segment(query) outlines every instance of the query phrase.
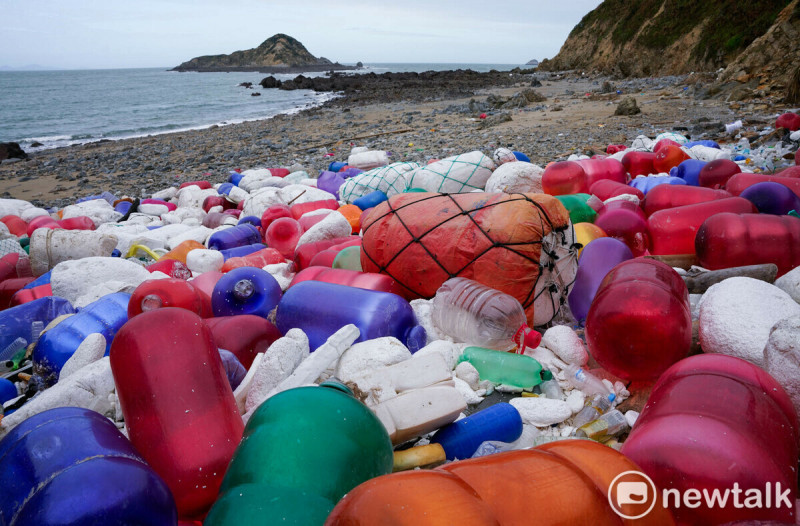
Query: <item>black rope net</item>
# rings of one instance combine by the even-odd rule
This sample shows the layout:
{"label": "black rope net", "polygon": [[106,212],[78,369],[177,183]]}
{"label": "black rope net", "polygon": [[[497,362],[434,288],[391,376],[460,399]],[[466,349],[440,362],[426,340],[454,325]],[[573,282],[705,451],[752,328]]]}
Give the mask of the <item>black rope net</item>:
{"label": "black rope net", "polygon": [[[574,281],[578,247],[569,219],[555,222],[543,205],[526,194],[458,194],[427,193],[423,194],[404,194],[392,198],[368,216],[363,230],[362,259],[363,271],[378,272],[389,276],[408,291],[408,298],[430,298],[445,280],[459,276],[471,278],[477,262],[495,250],[504,251],[493,258],[498,273],[509,269],[511,274],[519,274],[519,267],[529,268],[531,273],[514,281],[515,290],[499,289],[517,298],[526,310],[536,304],[536,326],[546,325],[557,316]],[[516,207],[518,202],[527,202],[531,207],[530,221],[537,221],[541,235],[528,239],[509,240],[515,236],[506,228],[483,224],[477,217],[481,211],[495,207]],[[372,231],[387,228],[389,219],[396,219],[400,226],[399,232],[391,232],[392,238],[409,237],[408,241],[398,247],[372,246],[369,238],[386,234]],[[459,236],[446,247],[425,242],[449,223]],[[409,250],[419,246],[429,261],[408,261]],[[426,218],[444,215],[442,219],[432,223],[422,220],[420,212],[433,211],[435,215],[425,214]],[[419,266],[411,273],[419,275],[416,282],[409,279],[408,264]],[[463,239],[469,239],[471,246],[454,246]],[[398,269],[405,270],[401,276]]]}

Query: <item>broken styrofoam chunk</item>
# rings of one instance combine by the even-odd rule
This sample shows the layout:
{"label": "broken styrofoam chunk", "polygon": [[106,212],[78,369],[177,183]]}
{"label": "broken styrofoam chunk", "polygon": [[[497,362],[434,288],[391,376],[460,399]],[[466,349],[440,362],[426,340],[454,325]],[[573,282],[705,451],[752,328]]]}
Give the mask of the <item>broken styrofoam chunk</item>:
{"label": "broken styrofoam chunk", "polygon": [[286,335],[273,342],[255,372],[245,406],[245,410],[250,414],[268,397],[269,393],[293,373],[302,362],[310,356],[310,348],[307,336],[301,329],[290,329]]}
{"label": "broken styrofoam chunk", "polygon": [[178,193],[178,188],[174,187],[170,187],[165,189],[164,189],[157,192],[153,193],[151,197],[155,199],[169,200],[175,197]]}
{"label": "broken styrofoam chunk", "polygon": [[424,356],[416,354],[412,357],[391,365],[370,370],[360,375],[352,377],[348,382],[354,384],[359,392],[363,394],[362,401],[369,406],[374,406],[404,391],[426,387],[437,384],[447,384],[452,385],[452,377],[451,370],[441,355],[434,353],[430,353]]}
{"label": "broken styrofoam chunk", "polygon": [[101,333],[93,333],[88,335],[78,347],[75,352],[66,362],[59,372],[59,381],[62,381],[78,371],[85,366],[90,364],[100,359],[104,356],[106,348],[106,339]]}
{"label": "broken styrofoam chunk", "polygon": [[255,374],[259,366],[265,355],[263,352],[256,355],[247,373],[240,383],[234,391],[234,397],[240,414],[244,415],[246,412],[246,400],[252,386]]}
{"label": "broken styrofoam chunk", "polygon": [[454,385],[463,398],[465,403],[469,405],[473,405],[478,404],[483,401],[484,398],[477,393],[468,383],[457,377],[453,377]]}
{"label": "broken styrofoam chunk", "polygon": [[569,326],[563,325],[557,325],[546,330],[542,338],[541,345],[552,351],[562,360],[568,364],[573,364],[583,366],[588,362],[588,354],[585,345],[578,335]]}
{"label": "broken styrofoam chunk", "polygon": [[207,214],[202,208],[192,207],[184,207],[162,214],[161,218],[165,225],[172,224],[183,224],[189,226],[201,226],[203,220]]}
{"label": "broken styrofoam chunk", "polygon": [[186,256],[186,265],[193,274],[200,274],[211,271],[219,271],[224,264],[224,256],[220,251],[207,249],[195,249],[188,252]]}
{"label": "broken styrofoam chunk", "polygon": [[134,287],[151,278],[151,274],[139,264],[119,258],[99,257],[89,257],[76,260],[65,261],[56,265],[52,270],[50,283],[54,296],[62,297],[74,303],[78,298],[86,294],[94,287],[110,281],[120,282]]}
{"label": "broken styrofoam chunk", "polygon": [[563,422],[572,416],[572,411],[567,402],[543,397],[519,397],[511,400],[510,402],[519,412],[523,422],[538,427],[544,427]]}
{"label": "broken styrofoam chunk", "polygon": [[42,208],[34,207],[30,207],[22,210],[20,217],[26,222],[30,222],[34,218],[42,216],[48,216],[50,215],[48,211]]}
{"label": "broken styrofoam chunk", "polygon": [[335,374],[342,382],[349,382],[360,376],[380,368],[399,363],[412,357],[411,352],[400,341],[393,337],[382,337],[358,343],[349,348],[339,359]]}
{"label": "broken styrofoam chunk", "polygon": [[455,369],[455,376],[469,385],[471,389],[476,390],[479,388],[480,377],[477,369],[470,363],[465,361],[458,364]]}
{"label": "broken styrofoam chunk", "polygon": [[636,411],[632,410],[630,410],[624,413],[625,419],[628,425],[632,428],[635,424],[638,418],[640,413]]}
{"label": "broken styrofoam chunk", "polygon": [[398,444],[410,439],[429,433],[456,420],[458,416],[466,407],[463,397],[455,387],[438,385],[407,391],[395,397],[385,401],[373,408],[374,413],[384,425],[393,443]]}
{"label": "broken styrofoam chunk", "polygon": [[75,373],[42,392],[13,413],[4,417],[0,423],[0,439],[12,429],[26,419],[49,409],[68,406],[85,408],[95,411],[104,415],[114,417],[113,408],[109,401],[109,395],[116,389],[108,357],[104,357],[81,368]]}
{"label": "broken styrofoam chunk", "polygon": [[775,286],[760,280],[744,277],[733,277],[725,280],[710,287],[703,296],[700,305],[699,333],[701,346],[704,352],[726,354],[744,359],[761,367],[764,365],[764,350],[772,328],[778,321],[800,314],[800,306],[787,293]]}
{"label": "broken styrofoam chunk", "polygon": [[161,216],[168,213],[170,211],[168,206],[164,204],[150,203],[140,204],[137,208],[137,212],[144,214],[155,216]]}
{"label": "broken styrofoam chunk", "polygon": [[39,228],[31,234],[29,247],[31,268],[34,276],[40,276],[62,262],[96,256],[102,256],[108,259],[118,243],[116,236],[92,231],[53,229]]}
{"label": "broken styrofoam chunk", "polygon": [[278,263],[274,264],[263,266],[263,270],[264,270],[274,277],[283,291],[287,290],[293,279],[296,274],[291,270],[294,268],[292,263]]}
{"label": "broken styrofoam chunk", "polygon": [[219,195],[215,189],[200,189],[198,186],[192,185],[180,189],[177,195],[177,204],[178,208],[185,208],[189,207],[194,208],[202,208],[202,204],[206,197]]}
{"label": "broken styrofoam chunk", "polygon": [[800,416],[800,316],[793,316],[781,320],[772,327],[767,343],[763,351],[764,359],[764,368],[785,390],[794,404],[795,410]]}
{"label": "broken styrofoam chunk", "polygon": [[273,187],[265,187],[251,192],[250,197],[245,200],[242,212],[242,216],[252,216],[261,217],[266,209],[276,204],[286,204],[282,199],[279,193],[279,188]]}
{"label": "broken styrofoam chunk", "polygon": [[172,224],[170,225],[165,225],[147,232],[147,237],[156,240],[163,242],[165,245],[169,246],[170,239],[176,236],[192,229],[192,226],[180,224]]}
{"label": "broken styrofoam chunk", "polygon": [[509,162],[501,165],[493,171],[486,183],[485,188],[485,192],[522,193],[543,193],[542,180],[544,169],[537,165],[527,162],[519,161],[517,162]]}
{"label": "broken styrofoam chunk", "polygon": [[335,211],[328,215],[322,220],[314,225],[308,230],[302,234],[297,243],[298,247],[305,244],[319,241],[347,237],[352,233],[352,226],[346,218],[339,211]]}
{"label": "broken styrofoam chunk", "polygon": [[493,153],[492,158],[496,165],[500,166],[506,163],[516,162],[517,159],[512,150],[502,147],[498,147]]}
{"label": "broken styrofoam chunk", "polygon": [[577,414],[584,407],[585,403],[585,394],[579,390],[575,389],[566,397],[566,402],[573,414]]}
{"label": "broken styrofoam chunk", "polygon": [[462,348],[458,345],[450,341],[442,340],[437,340],[430,343],[415,353],[414,354],[415,357],[425,356],[429,354],[440,354],[451,371],[455,368],[462,353]]}
{"label": "broken styrofoam chunk", "polygon": [[90,218],[96,227],[104,223],[116,222],[124,215],[118,212],[116,212],[109,202],[104,199],[94,199],[67,206],[63,210],[62,219],[67,219],[82,216],[86,216]]}
{"label": "broken styrofoam chunk", "polygon": [[438,341],[446,340],[447,341],[452,341],[452,338],[438,331],[432,320],[432,314],[433,300],[420,299],[416,299],[409,302],[412,309],[418,322],[425,330],[428,344]]}
{"label": "broken styrofoam chunk", "polygon": [[237,204],[247,199],[250,194],[242,188],[234,186],[230,190],[228,194],[228,198],[233,202]]}
{"label": "broken styrofoam chunk", "polygon": [[795,302],[800,303],[800,267],[797,267],[782,276],[775,281],[774,285],[788,294]]}
{"label": "broken styrofoam chunk", "polygon": [[[79,309],[85,307],[97,300],[109,294],[120,292],[132,293],[138,285],[134,285],[126,282],[112,280],[93,285],[74,301],[72,303],[74,308]],[[149,273],[148,280],[169,278],[171,276],[159,272]]]}
{"label": "broken styrofoam chunk", "polygon": [[294,204],[298,204],[310,202],[329,200],[336,200],[335,195],[320,189],[303,185],[294,184],[285,187],[278,190],[278,194],[282,200],[281,202],[290,206]]}
{"label": "broken styrofoam chunk", "polygon": [[559,359],[552,351],[542,346],[531,348],[526,347],[523,354],[531,357],[538,361],[544,368],[554,370],[564,369],[567,365]]}
{"label": "broken styrofoam chunk", "polygon": [[283,381],[268,394],[267,398],[285,390],[313,383],[326,369],[337,361],[346,350],[350,348],[360,335],[360,331],[354,324],[348,324],[329,337],[327,341],[308,357],[304,359],[291,375]]}

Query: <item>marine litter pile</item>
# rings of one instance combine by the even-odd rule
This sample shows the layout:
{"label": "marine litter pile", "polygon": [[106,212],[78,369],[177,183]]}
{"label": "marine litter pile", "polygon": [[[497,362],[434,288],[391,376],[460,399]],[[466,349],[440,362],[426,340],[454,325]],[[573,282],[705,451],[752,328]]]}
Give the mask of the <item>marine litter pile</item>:
{"label": "marine litter pile", "polygon": [[[0,424],[0,524],[221,524],[618,524],[621,518],[652,524],[719,524],[756,519],[794,523],[800,429],[800,167],[796,167],[799,115],[780,115],[770,144],[751,146],[733,122],[724,138],[692,142],[676,132],[607,147],[607,155],[572,158],[540,167],[511,149],[466,152],[426,163],[394,162],[388,152],[357,148],[316,175],[295,166],[232,171],[227,181],[195,180],[139,200],[104,192],[53,211],[17,199],[0,199],[0,342],[4,415]],[[700,500],[715,492],[727,500]]]}

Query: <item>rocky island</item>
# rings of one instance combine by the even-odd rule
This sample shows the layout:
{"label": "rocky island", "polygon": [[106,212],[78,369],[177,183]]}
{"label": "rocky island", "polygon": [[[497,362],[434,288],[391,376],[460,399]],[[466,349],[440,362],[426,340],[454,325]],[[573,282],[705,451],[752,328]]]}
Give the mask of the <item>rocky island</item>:
{"label": "rocky island", "polygon": [[357,66],[348,66],[333,62],[323,57],[317,58],[308,51],[302,43],[290,36],[279,33],[266,40],[257,47],[248,50],[236,51],[230,54],[212,55],[196,57],[175,67],[172,71],[222,72],[241,71],[251,71],[267,73],[299,73],[317,71],[336,71],[357,69]]}

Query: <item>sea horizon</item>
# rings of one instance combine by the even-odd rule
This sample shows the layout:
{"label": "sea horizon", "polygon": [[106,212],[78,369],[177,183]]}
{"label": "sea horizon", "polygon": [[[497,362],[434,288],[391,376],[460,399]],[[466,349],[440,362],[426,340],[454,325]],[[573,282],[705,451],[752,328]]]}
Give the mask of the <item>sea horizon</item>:
{"label": "sea horizon", "polygon": [[[295,78],[298,73],[220,72],[177,72],[164,68],[136,68],[0,71],[0,92],[4,92],[4,103],[0,108],[0,142],[18,142],[26,152],[30,152],[107,140],[116,140],[195,130],[272,118],[280,114],[289,114],[320,105],[336,97],[336,93],[319,93],[308,90],[286,91],[260,88],[257,82],[270,75],[284,81]],[[480,63],[419,63],[386,62],[382,63],[363,63],[364,69],[346,71],[350,74],[437,71],[463,69],[484,72],[526,67],[520,64]],[[306,76],[324,75],[328,70],[302,73]],[[241,87],[241,83],[252,83],[253,89]]]}

